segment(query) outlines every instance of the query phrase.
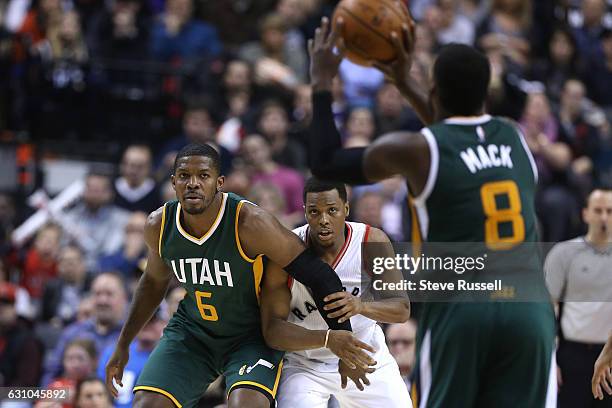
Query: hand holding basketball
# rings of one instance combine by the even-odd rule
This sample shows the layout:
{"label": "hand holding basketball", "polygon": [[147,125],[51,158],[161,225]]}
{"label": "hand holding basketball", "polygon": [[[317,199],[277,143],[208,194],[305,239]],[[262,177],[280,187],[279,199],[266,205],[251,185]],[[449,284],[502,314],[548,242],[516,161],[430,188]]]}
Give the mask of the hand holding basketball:
{"label": "hand holding basketball", "polygon": [[[344,41],[346,49],[345,53],[348,59],[357,64],[365,66],[371,66],[376,62],[389,63],[397,59],[399,50],[392,36],[393,31],[400,36],[404,26],[411,33],[414,29],[414,22],[402,0],[342,0],[336,8],[333,18],[334,31],[338,31]],[[409,42],[405,46],[409,51],[413,48],[413,35],[408,38]],[[340,21],[344,22],[342,26],[337,26]]]}

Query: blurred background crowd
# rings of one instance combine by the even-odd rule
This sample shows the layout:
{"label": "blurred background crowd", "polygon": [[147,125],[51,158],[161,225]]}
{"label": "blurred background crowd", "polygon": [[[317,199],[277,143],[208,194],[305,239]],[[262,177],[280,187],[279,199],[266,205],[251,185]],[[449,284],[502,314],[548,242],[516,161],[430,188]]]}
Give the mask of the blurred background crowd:
{"label": "blurred background crowd", "polygon": [[[276,215],[287,228],[303,223],[302,190],[307,171],[306,138],[312,114],[306,44],[323,15],[330,15],[337,1],[315,0],[0,0],[0,282],[0,386],[25,385],[79,386],[72,407],[112,407],[98,378],[122,325],[134,286],[145,265],[144,226],[147,214],[175,196],[168,178],[176,152],[189,142],[209,143],[220,151],[226,190],[243,195]],[[489,56],[493,71],[487,110],[491,113],[519,121],[540,172],[537,205],[542,241],[556,242],[574,237],[585,231],[579,213],[591,188],[612,184],[612,0],[412,0],[409,5],[417,24],[413,72],[426,87],[437,50],[446,43],[458,41],[478,47]],[[377,71],[344,61],[334,85],[334,115],[346,146],[364,146],[386,131],[421,129],[421,122],[393,86]],[[394,241],[409,240],[410,222],[405,185],[400,178],[351,190],[351,218],[383,229]],[[130,407],[129,389],[184,293],[173,287],[162,307],[136,340],[124,378],[125,390],[113,405]],[[412,321],[386,328],[389,344],[407,381],[412,368],[415,325]]]}

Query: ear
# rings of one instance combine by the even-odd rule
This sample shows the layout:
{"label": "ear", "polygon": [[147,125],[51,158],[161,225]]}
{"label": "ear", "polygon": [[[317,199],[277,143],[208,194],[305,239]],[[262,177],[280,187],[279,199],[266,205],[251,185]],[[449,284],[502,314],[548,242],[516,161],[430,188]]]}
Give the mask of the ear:
{"label": "ear", "polygon": [[217,192],[219,192],[221,191],[225,181],[225,176],[222,175],[217,178]]}
{"label": "ear", "polygon": [[588,212],[588,208],[583,208],[582,211],[582,221],[586,224],[588,224],[589,223],[588,218],[589,213]]}
{"label": "ear", "polygon": [[350,206],[348,202],[347,202],[344,204],[345,208],[346,217],[349,217],[350,213]]}
{"label": "ear", "polygon": [[175,183],[176,179],[174,174],[173,173],[170,177],[172,186],[174,191],[176,191],[176,188]]}

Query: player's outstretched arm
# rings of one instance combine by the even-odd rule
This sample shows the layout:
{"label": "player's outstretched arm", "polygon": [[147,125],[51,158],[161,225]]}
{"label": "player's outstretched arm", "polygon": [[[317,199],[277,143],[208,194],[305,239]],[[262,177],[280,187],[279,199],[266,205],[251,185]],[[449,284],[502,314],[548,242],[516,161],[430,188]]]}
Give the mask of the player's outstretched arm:
{"label": "player's outstretched arm", "polygon": [[362,350],[375,351],[372,347],[356,339],[351,332],[343,330],[330,330],[328,335],[327,330],[310,330],[287,321],[290,310],[291,293],[288,286],[288,274],[281,269],[277,264],[270,262],[265,271],[262,288],[261,305],[262,330],[266,343],[272,348],[285,351],[300,351],[326,347],[352,368],[359,367],[368,369],[371,358]]}
{"label": "player's outstretched arm", "polygon": [[113,378],[121,386],[123,371],[129,359],[129,346],[137,334],[151,318],[156,309],[162,301],[171,278],[171,273],[159,255],[160,233],[162,214],[162,207],[149,215],[145,228],[145,239],[148,249],[147,264],[145,270],[138,283],[126,322],[123,327],[114,351],[106,366],[106,385],[115,398],[118,393],[112,382]]}
{"label": "player's outstretched arm", "polygon": [[595,363],[594,368],[594,373],[592,379],[592,391],[595,398],[600,400],[604,400],[604,390],[608,395],[612,395],[612,333],[611,331],[607,342]]}
{"label": "player's outstretched arm", "polygon": [[[323,310],[324,303],[323,298],[328,295],[342,290],[342,283],[331,267],[319,259],[311,250],[307,249],[297,235],[283,227],[275,217],[258,207],[249,204],[242,206],[239,215],[239,237],[243,251],[252,258],[262,254],[280,266],[295,279],[310,288],[319,311]],[[330,319],[322,315],[331,329],[351,330],[350,322],[339,323],[334,319]]]}
{"label": "player's outstretched arm", "polygon": [[325,20],[309,44],[311,59],[311,81],[313,88],[313,117],[309,140],[309,157],[311,170],[318,178],[343,182],[350,184],[366,184],[388,178],[398,174],[407,177],[412,187],[418,185],[420,180],[426,180],[429,169],[430,152],[425,137],[417,133],[400,132],[383,136],[366,148],[343,149],[340,135],[336,128],[331,107],[332,103],[331,86],[333,78],[337,73],[339,58],[333,50],[337,33],[329,33],[329,23]]}
{"label": "player's outstretched arm", "polygon": [[[378,292],[377,294],[383,299],[372,301],[364,301],[359,297],[355,296],[345,291],[343,291],[327,296],[324,300],[329,303],[325,306],[325,310],[329,310],[338,309],[327,316],[331,318],[336,318],[340,321],[344,321],[355,315],[362,315],[378,322],[385,323],[402,323],[408,320],[410,316],[410,302],[405,292],[399,291],[388,293]],[[395,257],[391,243],[386,234],[381,230],[377,228],[371,228],[368,242],[384,244],[386,248],[380,248],[381,255],[391,258]],[[401,279],[401,273],[395,271],[386,271],[381,278],[383,281],[388,282],[393,281],[398,283]]]}

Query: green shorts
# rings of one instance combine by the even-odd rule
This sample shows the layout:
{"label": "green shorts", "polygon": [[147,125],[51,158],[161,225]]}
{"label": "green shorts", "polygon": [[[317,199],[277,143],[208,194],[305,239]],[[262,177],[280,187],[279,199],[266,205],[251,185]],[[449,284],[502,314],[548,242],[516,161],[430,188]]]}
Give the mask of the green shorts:
{"label": "green shorts", "polygon": [[423,305],[423,313],[420,320],[417,344],[417,359],[411,394],[415,406],[430,408],[470,408],[474,407],[519,408],[544,408],[550,399],[556,395],[555,363],[553,358],[555,331],[554,313],[549,303],[431,303]]}
{"label": "green shorts", "polygon": [[156,392],[165,395],[178,407],[196,407],[200,399],[210,384],[220,375],[224,375],[228,394],[238,388],[250,388],[260,391],[269,398],[273,407],[282,368],[282,360],[284,353],[267,347],[260,333],[254,333],[253,337],[235,342],[225,341],[226,347],[214,346],[195,337],[179,325],[169,324],[157,346],[148,359],[134,387],[133,392],[141,390]]}

